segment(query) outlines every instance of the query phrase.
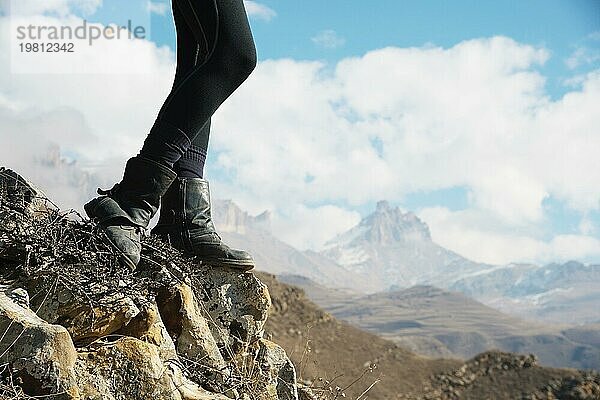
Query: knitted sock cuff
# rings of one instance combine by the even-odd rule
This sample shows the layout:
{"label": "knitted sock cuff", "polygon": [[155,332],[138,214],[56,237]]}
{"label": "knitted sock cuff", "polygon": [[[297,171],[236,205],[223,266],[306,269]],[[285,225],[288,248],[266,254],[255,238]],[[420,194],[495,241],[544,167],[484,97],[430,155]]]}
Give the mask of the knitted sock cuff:
{"label": "knitted sock cuff", "polygon": [[174,166],[174,168],[180,178],[203,178],[204,167],[206,159],[206,150],[199,146],[191,145],[186,152]]}
{"label": "knitted sock cuff", "polygon": [[172,125],[161,120],[155,125],[145,141],[140,154],[152,159],[164,162],[171,166],[183,156],[191,145],[191,140],[183,131]]}
{"label": "knitted sock cuff", "polygon": [[207,150],[201,147],[192,144],[188,147],[187,151],[183,154],[182,159],[192,161],[203,163],[206,161],[207,154]]}

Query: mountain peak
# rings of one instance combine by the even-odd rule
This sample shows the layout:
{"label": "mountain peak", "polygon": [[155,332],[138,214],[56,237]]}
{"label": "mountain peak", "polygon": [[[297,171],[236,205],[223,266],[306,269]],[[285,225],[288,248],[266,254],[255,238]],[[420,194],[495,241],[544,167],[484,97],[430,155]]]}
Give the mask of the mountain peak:
{"label": "mountain peak", "polygon": [[213,203],[212,215],[218,228],[224,232],[231,232],[243,234],[255,230],[271,232],[271,212],[267,210],[256,216],[251,216],[248,212],[244,211],[235,203],[231,200],[215,200]]}
{"label": "mountain peak", "polygon": [[399,207],[392,207],[388,201],[382,200],[377,203],[375,212],[371,214],[362,220],[359,226],[363,227],[365,239],[372,243],[387,244],[404,241],[408,241],[416,239],[421,240],[430,240],[431,238],[428,226],[417,217],[414,213],[410,212],[403,213]]}
{"label": "mountain peak", "polygon": [[387,212],[392,210],[392,209],[388,201],[386,200],[381,200],[377,202],[376,207],[376,212]]}
{"label": "mountain peak", "polygon": [[375,211],[366,217],[362,219],[358,225],[327,243],[328,247],[339,245],[352,245],[360,243],[367,243],[381,245],[388,245],[403,242],[408,242],[416,240],[421,240],[430,241],[431,238],[428,226],[423,222],[412,212],[402,212],[399,207],[392,207],[389,202],[385,200],[377,201]]}

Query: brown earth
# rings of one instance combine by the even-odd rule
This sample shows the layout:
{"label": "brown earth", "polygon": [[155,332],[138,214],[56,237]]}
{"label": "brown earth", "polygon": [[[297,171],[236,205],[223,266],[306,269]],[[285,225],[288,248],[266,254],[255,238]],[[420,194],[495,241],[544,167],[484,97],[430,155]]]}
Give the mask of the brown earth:
{"label": "brown earth", "polygon": [[[600,399],[600,374],[594,372],[538,367],[536,357],[529,355],[519,355],[494,351],[483,353],[466,362],[455,359],[433,359],[422,357],[400,347],[392,342],[339,321],[320,309],[306,297],[300,288],[280,283],[272,274],[258,273],[259,278],[268,285],[273,303],[270,316],[266,325],[266,331],[275,341],[284,347],[296,365],[300,378],[310,386],[319,388],[325,399],[342,398],[342,392],[350,399],[390,400],[397,399]],[[376,382],[366,395],[359,396]]]}

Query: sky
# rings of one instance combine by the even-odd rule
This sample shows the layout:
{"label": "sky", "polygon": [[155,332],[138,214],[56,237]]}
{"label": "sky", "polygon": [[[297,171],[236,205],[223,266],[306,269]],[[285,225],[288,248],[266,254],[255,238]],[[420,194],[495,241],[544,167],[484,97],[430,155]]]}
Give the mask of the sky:
{"label": "sky", "polygon": [[[581,261],[600,264],[600,0],[526,1],[261,0],[245,2],[260,62],[251,76],[215,114],[206,173],[215,197],[232,199],[251,214],[272,210],[274,234],[298,248],[319,250],[330,238],[349,229],[374,210],[377,201],[384,199],[406,211],[414,212],[430,226],[434,241],[471,259],[488,263]],[[137,152],[173,82],[175,38],[169,1],[129,0],[22,0],[0,2],[2,36],[0,62],[0,161],[27,173],[63,206],[80,209],[98,185],[108,186],[120,178],[125,160]],[[76,53],[29,56],[17,53],[14,26],[31,24],[79,26],[83,18],[94,26],[124,25],[130,20],[148,30],[145,39],[99,40],[91,46],[76,41]]]}

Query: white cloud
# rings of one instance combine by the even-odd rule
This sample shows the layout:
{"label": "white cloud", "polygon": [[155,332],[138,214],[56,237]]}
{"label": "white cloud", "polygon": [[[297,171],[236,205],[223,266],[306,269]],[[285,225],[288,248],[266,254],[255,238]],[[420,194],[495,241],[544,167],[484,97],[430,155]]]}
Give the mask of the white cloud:
{"label": "white cloud", "polygon": [[581,235],[559,235],[554,237],[549,244],[549,251],[546,257],[547,262],[554,261],[560,261],[579,260],[591,258],[597,259],[600,255],[600,240],[594,237]]}
{"label": "white cloud", "polygon": [[[515,219],[538,219],[547,188],[532,165],[533,139],[543,140],[545,134],[532,112],[551,105],[542,93],[543,77],[526,69],[531,65],[545,60],[546,52],[503,39],[465,42],[451,49],[384,49],[368,53],[364,57],[344,60],[337,67],[334,76],[323,75],[324,65],[317,62],[296,62],[292,60],[267,61],[261,64],[250,79],[219,112],[217,119],[225,132],[215,137],[215,146],[234,161],[230,166],[240,175],[238,180],[258,182],[306,200],[315,196],[320,199],[346,199],[355,205],[382,198],[398,199],[413,190],[430,190],[463,185],[475,187],[474,200],[479,206]],[[376,137],[383,143],[383,156],[369,142]],[[316,176],[312,182],[304,183],[305,175]],[[286,165],[279,165],[281,154],[285,154]],[[362,190],[353,189],[357,182],[363,185]]]}
{"label": "white cloud", "polygon": [[244,0],[245,7],[247,12],[249,16],[268,21],[272,19],[277,15],[275,11],[267,6],[256,1],[250,0]]}
{"label": "white cloud", "polygon": [[166,15],[169,5],[166,3],[162,2],[148,1],[148,12],[153,13],[159,15]]}
{"label": "white cloud", "polygon": [[[405,194],[460,186],[469,188],[471,208],[488,217],[486,221],[498,220],[514,230],[527,230],[520,240],[538,245],[539,229],[545,217],[542,203],[549,195],[581,211],[598,209],[600,196],[600,160],[595,154],[600,146],[600,115],[593,109],[600,101],[600,73],[591,73],[582,78],[581,86],[553,102],[544,92],[545,78],[535,69],[550,57],[545,49],[521,44],[503,37],[465,41],[449,49],[435,47],[402,49],[392,47],[373,51],[359,57],[342,60],[330,74],[323,63],[288,60],[272,60],[261,63],[250,79],[223,107],[216,116],[212,146],[220,155],[212,169],[226,171],[238,188],[233,198],[243,191],[246,198],[262,197],[281,209],[296,203],[305,204],[342,201],[354,206],[384,198],[400,202]],[[518,257],[533,257],[544,252],[529,250],[521,253],[503,252]],[[495,234],[489,226],[481,226],[480,233]],[[370,144],[375,137],[381,144],[381,152]],[[493,259],[493,249],[484,253],[485,259]]]}
{"label": "white cloud", "polygon": [[[137,153],[172,83],[174,68],[173,54],[166,48],[158,48],[151,42],[143,40],[99,41],[82,57],[69,57],[70,67],[82,71],[95,66],[104,66],[104,70],[125,71],[112,74],[13,74],[10,70],[10,52],[5,51],[9,40],[4,34],[0,39],[0,105],[0,159],[2,163],[30,177],[63,206],[81,208],[83,200],[93,193],[97,184],[107,187],[120,179],[125,160]],[[71,15],[61,17],[49,17],[33,16],[28,18],[53,25],[78,23],[79,19]],[[69,167],[57,161],[60,157],[55,150],[58,145],[60,152],[78,158],[77,165]],[[46,65],[40,65],[40,70],[51,69],[52,63],[60,62],[67,64],[65,56],[59,54]],[[0,30],[5,33],[9,18],[0,18]],[[52,149],[52,162],[48,165],[47,157],[48,149]],[[84,171],[97,174],[102,178],[86,177]],[[137,70],[137,74],[125,73]]]}
{"label": "white cloud", "polygon": [[600,61],[600,51],[598,47],[598,41],[600,41],[600,31],[596,31],[589,34],[577,44],[569,57],[564,61],[568,68],[573,69],[584,66],[592,66],[596,64]]}
{"label": "white cloud", "polygon": [[341,47],[345,44],[346,40],[342,37],[335,31],[330,29],[328,30],[324,30],[320,32],[316,35],[311,38],[312,41],[319,46],[329,49],[332,49]]}
{"label": "white cloud", "polygon": [[565,61],[566,64],[570,69],[574,69],[583,65],[587,65],[595,63],[600,61],[600,52],[599,50],[586,47],[577,47],[573,52]]}
{"label": "white cloud", "polygon": [[533,260],[543,252],[543,244],[527,234],[522,234],[518,232],[506,232],[502,223],[483,213],[472,210],[453,212],[443,207],[434,207],[421,210],[418,214],[430,227],[433,240],[439,244],[475,261],[496,264],[505,264],[516,260],[525,261]]}
{"label": "white cloud", "polygon": [[534,227],[528,229],[515,229],[492,217],[476,210],[452,211],[442,207],[421,209],[419,216],[430,225],[433,240],[445,247],[449,248],[475,261],[494,264],[506,264],[515,261],[545,263],[575,260],[586,261],[600,258],[600,240],[583,232],[578,235],[558,235],[547,241],[536,239],[533,233]]}
{"label": "white cloud", "polygon": [[311,208],[300,204],[293,204],[286,209],[282,210],[284,214],[276,214],[273,219],[272,228],[277,234],[280,239],[300,249],[313,248],[318,248],[325,242],[338,234],[343,233],[357,224],[360,220],[360,213],[349,211],[339,207],[329,205]]}

